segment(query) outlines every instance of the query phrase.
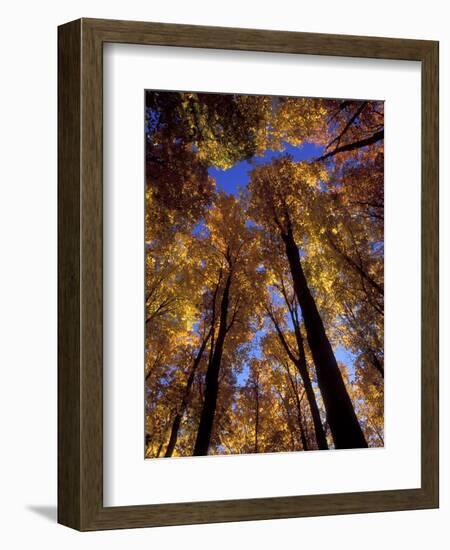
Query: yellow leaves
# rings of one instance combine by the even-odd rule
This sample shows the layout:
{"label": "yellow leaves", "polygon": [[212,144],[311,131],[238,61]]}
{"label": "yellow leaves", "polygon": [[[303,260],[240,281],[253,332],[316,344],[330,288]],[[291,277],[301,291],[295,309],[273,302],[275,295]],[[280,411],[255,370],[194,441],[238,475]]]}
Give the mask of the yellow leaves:
{"label": "yellow leaves", "polygon": [[275,135],[280,141],[284,141],[296,146],[308,141],[317,139],[318,135],[326,130],[326,125],[325,116],[327,112],[324,101],[318,100],[314,100],[310,98],[283,98],[280,103],[274,117],[273,126]]}
{"label": "yellow leaves", "polygon": [[[249,96],[186,93],[171,96],[162,126],[148,149],[149,166],[146,190],[146,314],[152,321],[147,325],[145,372],[149,375],[146,428],[150,436],[146,456],[163,456],[175,413],[179,411],[193,359],[210,328],[217,339],[223,296],[228,288],[227,333],[224,344],[212,453],[270,452],[302,449],[297,422],[302,415],[310,436],[314,428],[305,398],[299,407],[296,398],[302,398],[303,385],[291,356],[281,343],[272,319],[282,328],[288,349],[300,350],[294,328],[300,326],[304,335],[307,369],[312,378],[322,417],[325,411],[316,386],[316,373],[286,251],[286,243],[292,232],[307,282],[333,348],[342,346],[354,356],[354,370],[346,368],[346,384],[359,404],[367,436],[373,442],[377,436],[369,421],[382,434],[382,387],[377,381],[369,350],[375,350],[382,362],[382,321],[373,312],[374,290],[361,279],[361,269],[378,284],[382,283],[382,223],[375,234],[363,202],[376,204],[374,214],[380,215],[382,159],[380,151],[360,154],[367,164],[361,171],[353,166],[342,175],[329,163],[296,161],[288,155],[269,155],[273,160],[263,163],[256,160],[248,188],[238,197],[218,191],[207,169],[212,166],[225,170],[241,160],[264,154],[267,149],[282,151],[286,144],[325,143],[330,141],[328,122],[331,102],[304,98],[260,98]],[[191,454],[204,398],[206,373],[212,337],[196,372],[188,407],[183,417],[174,457]],[[335,124],[342,129],[342,116]]]}
{"label": "yellow leaves", "polygon": [[329,295],[334,283],[335,279],[333,275],[326,273],[328,274],[323,273],[321,277],[319,277],[318,286],[321,286],[324,291],[327,295]]}
{"label": "yellow leaves", "polygon": [[322,216],[323,207],[321,203],[324,192],[323,186],[329,179],[329,175],[326,169],[314,163],[302,162],[294,162],[289,155],[274,159],[270,164],[256,167],[252,172],[249,187],[250,194],[249,209],[249,214],[259,223],[274,232],[286,231],[289,223],[300,242],[307,236],[315,233],[317,224]]}

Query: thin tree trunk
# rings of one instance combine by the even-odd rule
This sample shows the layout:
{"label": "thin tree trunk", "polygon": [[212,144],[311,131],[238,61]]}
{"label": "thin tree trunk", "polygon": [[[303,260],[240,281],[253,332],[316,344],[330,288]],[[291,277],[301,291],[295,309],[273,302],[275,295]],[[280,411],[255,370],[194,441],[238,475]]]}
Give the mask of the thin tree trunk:
{"label": "thin tree trunk", "polygon": [[301,409],[299,400],[297,398],[297,404],[298,410],[297,412],[298,416],[298,420],[300,431],[301,439],[304,452],[309,450],[309,446],[307,440],[304,426],[303,421]]}
{"label": "thin tree trunk", "polygon": [[297,367],[300,373],[303,383],[306,395],[309,403],[315,431],[317,445],[319,450],[328,450],[328,445],[315,395],[310,378],[307,365],[302,332],[301,331],[297,308],[294,300],[293,304],[290,303],[283,282],[283,295],[289,311],[294,328],[299,358]]}
{"label": "thin tree trunk", "polygon": [[164,443],[164,441],[161,441],[160,445],[159,445],[157,450],[156,457],[157,458],[159,457]]}
{"label": "thin tree trunk", "polygon": [[384,377],[384,368],[379,359],[371,347],[368,350],[371,356],[372,360],[372,364],[376,370],[378,370],[383,379]]}
{"label": "thin tree trunk", "polygon": [[369,423],[372,428],[376,434],[380,441],[383,446],[384,446],[384,439],[380,432],[379,431],[373,423],[373,422],[369,420]]}
{"label": "thin tree trunk", "polygon": [[259,421],[259,387],[257,382],[255,385],[255,430],[254,451],[256,453],[258,453],[258,443]]}
{"label": "thin tree trunk", "polygon": [[291,450],[296,451],[298,447],[294,435],[296,432],[295,427],[293,424],[291,416],[291,408],[286,401],[288,400],[287,396],[283,396],[279,390],[275,390],[283,406],[286,417],[287,427],[288,425],[288,430],[291,441]]}
{"label": "thin tree trunk", "polygon": [[301,263],[298,248],[295,241],[290,225],[287,232],[281,232],[293,280],[294,288],[302,313],[306,329],[308,343],[316,367],[318,383],[327,413],[327,418],[336,448],[358,448],[367,447],[367,443],[355,413],[354,408],[347,391],[330,343],[326,334],[325,329],[314,299],[308,287]]}
{"label": "thin tree trunk", "polygon": [[301,376],[310,408],[314,426],[317,444],[320,450],[327,450],[328,446],[317,402],[308,371],[307,366],[303,340],[300,330],[300,328],[295,322],[294,327],[300,358],[297,366]]}
{"label": "thin tree trunk", "polygon": [[217,402],[219,374],[224,345],[227,332],[227,319],[229,303],[229,296],[232,276],[232,272],[230,271],[227,278],[221,301],[219,327],[213,353],[207,369],[205,380],[205,393],[203,406],[193,454],[194,456],[207,455],[210,443]]}
{"label": "thin tree trunk", "polygon": [[376,282],[363,268],[362,266],[357,263],[337,245],[333,239],[328,235],[328,241],[333,250],[344,259],[344,261],[364,279],[382,296],[384,296],[384,291],[383,287]]}
{"label": "thin tree trunk", "polygon": [[191,393],[191,389],[193,384],[196,370],[201,360],[208,341],[211,335],[212,327],[211,327],[208,334],[204,338],[195,358],[187,380],[181,403],[173,421],[168,445],[165,453],[165,457],[171,457],[175,448],[182,419],[187,407]]}
{"label": "thin tree trunk", "polygon": [[286,369],[288,377],[292,390],[296,404],[297,410],[297,418],[299,426],[300,434],[303,450],[308,451],[309,447],[306,436],[302,415],[300,397],[299,399],[297,388],[295,384],[289,369],[288,366]]}
{"label": "thin tree trunk", "polygon": [[372,346],[367,342],[366,337],[361,331],[357,324],[355,316],[351,308],[344,304],[348,314],[344,316],[351,329],[354,333],[360,342],[360,348],[366,353],[370,354],[370,363],[380,374],[383,379],[384,377],[384,367],[383,362],[379,359],[374,350]]}
{"label": "thin tree trunk", "polygon": [[326,450],[329,448],[327,442],[320,415],[319,409],[306,364],[306,360],[303,347],[303,354],[300,348],[299,350],[300,358],[295,356],[292,352],[275,318],[270,314],[280,340],[289,357],[298,370],[301,377],[310,409],[313,421],[317,445],[319,449]]}

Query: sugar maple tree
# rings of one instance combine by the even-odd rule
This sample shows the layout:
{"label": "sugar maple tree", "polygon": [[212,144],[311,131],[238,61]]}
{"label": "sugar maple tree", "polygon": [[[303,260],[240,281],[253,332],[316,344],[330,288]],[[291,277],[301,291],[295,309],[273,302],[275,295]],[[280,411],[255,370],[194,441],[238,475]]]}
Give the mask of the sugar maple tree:
{"label": "sugar maple tree", "polygon": [[[383,313],[383,208],[383,102],[165,92],[146,92],[146,320],[145,386],[146,390],[146,457],[159,457],[355,448],[383,445]],[[210,169],[230,171],[245,160],[250,172],[242,178],[240,193],[217,184]],[[313,146],[316,153],[307,158],[300,153],[305,145]]]}

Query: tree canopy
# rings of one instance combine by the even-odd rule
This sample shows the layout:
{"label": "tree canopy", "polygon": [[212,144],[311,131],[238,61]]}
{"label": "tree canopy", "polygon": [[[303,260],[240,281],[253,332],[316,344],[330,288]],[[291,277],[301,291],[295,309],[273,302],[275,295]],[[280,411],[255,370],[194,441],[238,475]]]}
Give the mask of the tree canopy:
{"label": "tree canopy", "polygon": [[383,446],[384,442],[383,382],[384,264],[384,125],[383,102],[328,99],[150,91],[146,93],[145,126],[146,165],[145,196],[145,288],[146,330],[145,372],[146,458],[158,457],[316,450]]}

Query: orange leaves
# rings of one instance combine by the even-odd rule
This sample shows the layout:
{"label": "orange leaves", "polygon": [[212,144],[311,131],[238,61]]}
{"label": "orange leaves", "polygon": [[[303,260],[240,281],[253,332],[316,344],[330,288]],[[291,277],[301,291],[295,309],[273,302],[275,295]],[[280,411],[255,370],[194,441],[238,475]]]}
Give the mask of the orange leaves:
{"label": "orange leaves", "polygon": [[299,242],[311,231],[312,225],[317,223],[321,209],[320,200],[321,190],[329,179],[329,174],[325,167],[318,164],[305,162],[294,162],[290,156],[286,155],[274,160],[270,164],[259,166],[252,171],[249,187],[250,196],[249,205],[249,213],[257,223],[269,228],[286,233],[289,226],[297,233]]}
{"label": "orange leaves", "polygon": [[327,100],[304,98],[281,98],[273,120],[274,135],[282,142],[287,142],[293,145],[299,145],[306,141],[319,143],[323,140],[327,130],[326,120],[327,108]]}
{"label": "orange leaves", "polygon": [[[327,444],[333,443],[313,357],[285,243],[288,232],[296,247],[307,284],[333,351],[344,348],[353,359],[343,368],[345,386],[353,401],[368,444],[379,446],[383,436],[383,164],[383,139],[360,145],[383,131],[383,102],[213,94],[152,92],[147,99],[145,227],[146,257],[146,409],[147,457],[164,456],[175,425],[179,424],[172,456],[189,456],[194,448],[208,383],[206,379],[222,323],[226,330],[217,378],[218,386],[209,454],[293,451],[318,448],[317,429],[323,423]],[[229,169],[246,158],[254,165],[248,185],[236,195],[218,190],[209,168]],[[326,158],[299,160],[282,152],[287,146],[316,145]],[[305,397],[305,369],[313,387]],[[204,348],[194,370],[192,366],[204,343]],[[228,291],[226,316],[221,308]],[[299,374],[300,358],[305,367]]]}

